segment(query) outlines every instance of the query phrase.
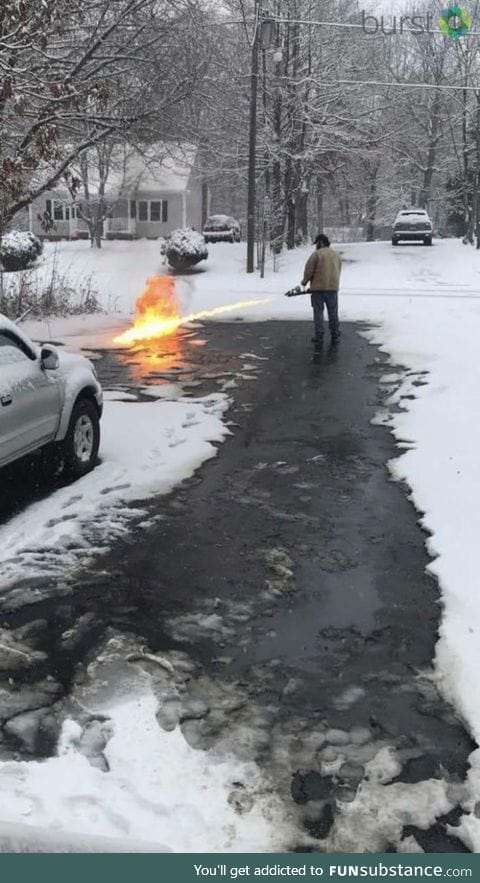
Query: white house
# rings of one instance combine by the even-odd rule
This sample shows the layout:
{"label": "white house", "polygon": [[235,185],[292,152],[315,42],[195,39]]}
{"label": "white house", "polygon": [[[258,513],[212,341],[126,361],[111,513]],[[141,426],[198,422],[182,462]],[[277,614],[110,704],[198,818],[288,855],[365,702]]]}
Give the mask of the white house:
{"label": "white house", "polygon": [[[202,188],[197,166],[197,150],[191,145],[154,144],[147,147],[141,152],[129,147],[118,146],[111,161],[105,188],[105,198],[109,208],[108,216],[104,222],[103,233],[106,238],[159,238],[180,227],[202,228]],[[65,184],[59,182],[55,190],[46,192],[32,204],[20,223],[15,218],[15,224],[31,230],[41,237],[52,239],[86,237],[88,228],[81,215],[86,198],[84,188],[80,187],[73,200]],[[98,171],[95,167],[95,154],[88,158],[89,195],[92,201],[98,200]],[[47,217],[53,226],[47,228],[41,221]]]}

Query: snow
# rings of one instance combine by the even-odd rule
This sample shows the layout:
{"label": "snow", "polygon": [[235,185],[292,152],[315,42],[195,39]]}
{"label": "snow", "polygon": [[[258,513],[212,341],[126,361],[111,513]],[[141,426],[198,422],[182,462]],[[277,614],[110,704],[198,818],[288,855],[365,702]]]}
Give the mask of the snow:
{"label": "snow", "polygon": [[[108,714],[108,725],[112,732],[103,752],[108,765],[106,772],[93,765],[81,748],[82,727],[73,720],[65,721],[56,756],[45,762],[0,762],[0,816],[4,822],[25,824],[23,836],[28,837],[28,826],[45,828],[50,836],[64,835],[68,842],[68,832],[74,831],[77,841],[100,834],[110,841],[111,849],[103,850],[100,841],[96,851],[124,851],[114,846],[116,837],[130,843],[130,851],[151,851],[155,844],[158,851],[199,852],[259,852],[286,848],[286,827],[273,800],[263,793],[264,786],[258,767],[231,757],[195,750],[188,745],[179,728],[166,733],[157,722],[158,701],[146,685],[135,683],[135,699],[123,698],[111,707],[101,707],[102,714]],[[260,794],[250,812],[239,815],[229,800],[235,781],[247,781],[249,790]]]}
{"label": "snow", "polygon": [[[430,536],[427,542],[432,559],[429,569],[439,580],[442,599],[442,621],[436,655],[436,677],[443,691],[464,718],[474,739],[480,744],[480,696],[477,685],[480,662],[480,605],[478,599],[479,548],[476,489],[480,486],[479,425],[476,406],[479,384],[478,341],[480,337],[480,254],[454,240],[434,241],[434,247],[410,246],[393,249],[389,243],[339,245],[344,261],[340,304],[342,318],[366,323],[365,337],[390,356],[391,366],[384,381],[392,385],[391,407],[378,414],[375,423],[389,426],[397,441],[399,455],[389,466],[394,478],[407,482],[421,523]],[[1,547],[16,555],[31,536],[46,537],[47,509],[49,519],[70,499],[70,511],[85,513],[69,519],[81,535],[82,516],[91,519],[106,488],[112,488],[112,501],[133,500],[136,482],[141,484],[143,498],[171,486],[165,478],[171,455],[185,450],[185,461],[175,463],[171,484],[212,454],[211,441],[225,437],[219,416],[205,413],[203,404],[154,401],[146,403],[106,402],[104,465],[75,489],[59,491],[45,504],[36,504],[0,530]],[[283,292],[299,283],[309,248],[281,256],[276,274],[269,264],[265,280],[244,273],[245,245],[212,246],[204,272],[177,282],[183,311],[189,313],[243,300],[270,298],[270,302],[229,313],[228,320],[311,319],[309,297],[286,299]],[[81,243],[61,245],[56,256],[71,264],[73,273],[94,272],[106,305],[116,299],[120,312],[117,317],[78,319],[52,326],[53,334],[69,332],[69,343],[93,346],[100,340],[106,341],[113,325],[126,326],[125,318],[147,277],[161,268],[158,243],[110,243],[100,255]],[[480,797],[480,754],[472,754],[468,794],[459,831],[469,847],[480,852],[480,821],[474,813]],[[442,783],[427,783],[419,789],[415,822],[421,826],[451,805]],[[176,432],[191,407],[198,407],[201,430],[179,432],[187,441],[178,448],[169,449],[163,416],[153,410],[146,416],[141,409],[170,409],[166,423]],[[116,437],[122,408],[138,408],[139,421],[129,419],[129,437],[142,466],[133,464],[128,444]],[[400,787],[396,787],[382,836],[394,832],[404,809],[404,796]],[[372,838],[378,814],[381,788],[372,780]],[[158,428],[158,448],[152,442],[152,426]],[[55,542],[62,531],[62,526],[53,527]],[[82,495],[80,503],[71,501],[76,492]],[[127,490],[114,489],[128,483]]]}
{"label": "snow", "polygon": [[[170,142],[157,142],[146,146],[140,151],[128,146],[119,146],[113,150],[110,162],[110,171],[107,182],[107,194],[116,198],[120,194],[133,194],[140,197],[144,194],[148,196],[154,195],[162,199],[172,193],[181,192],[187,189],[195,162],[197,150],[195,146],[189,143],[177,144]],[[88,153],[89,165],[89,192],[96,196],[99,190],[98,157],[96,161],[96,149],[92,148]],[[54,188],[54,192],[61,197],[70,198],[68,190],[60,183]],[[71,170],[81,178],[81,170],[74,165]]]}
{"label": "snow", "polygon": [[167,493],[178,483],[191,476],[204,461],[217,455],[214,443],[222,441],[229,432],[220,419],[228,404],[228,398],[221,393],[199,399],[189,399],[187,403],[173,402],[141,402],[107,401],[102,427],[101,465],[74,485],[61,488],[12,519],[0,529],[0,570],[4,608],[14,608],[37,596],[36,590],[24,586],[9,592],[11,586],[27,576],[60,574],[86,561],[95,553],[106,551],[111,540],[125,531],[126,525],[142,513],[137,507],[127,508],[125,504],[140,503],[153,495]]}

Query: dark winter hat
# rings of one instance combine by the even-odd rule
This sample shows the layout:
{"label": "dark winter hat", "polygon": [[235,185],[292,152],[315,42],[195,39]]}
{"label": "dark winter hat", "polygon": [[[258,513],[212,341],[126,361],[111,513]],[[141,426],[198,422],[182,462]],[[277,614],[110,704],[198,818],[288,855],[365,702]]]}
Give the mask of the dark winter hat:
{"label": "dark winter hat", "polygon": [[326,247],[330,247],[330,241],[328,237],[324,234],[319,234],[316,239],[315,241],[315,245],[319,248]]}

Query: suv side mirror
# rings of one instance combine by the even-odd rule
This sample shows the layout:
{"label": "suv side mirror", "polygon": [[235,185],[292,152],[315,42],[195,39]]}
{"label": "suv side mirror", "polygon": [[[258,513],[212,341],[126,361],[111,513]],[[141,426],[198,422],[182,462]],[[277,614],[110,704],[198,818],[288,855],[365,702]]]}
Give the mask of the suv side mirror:
{"label": "suv side mirror", "polygon": [[41,349],[40,360],[42,369],[47,370],[56,370],[59,366],[59,357],[57,352],[55,348],[51,346],[47,345],[43,345]]}

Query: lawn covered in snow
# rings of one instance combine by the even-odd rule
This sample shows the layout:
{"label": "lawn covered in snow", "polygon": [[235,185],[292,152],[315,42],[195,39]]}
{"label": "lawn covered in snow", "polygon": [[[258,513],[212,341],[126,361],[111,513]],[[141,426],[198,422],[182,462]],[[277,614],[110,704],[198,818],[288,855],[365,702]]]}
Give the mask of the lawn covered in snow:
{"label": "lawn covered in snow", "polygon": [[[424,528],[429,532],[430,570],[439,580],[444,605],[437,655],[437,672],[443,691],[464,717],[474,738],[480,743],[480,694],[476,687],[480,662],[480,602],[478,592],[480,553],[477,543],[478,518],[477,489],[480,485],[479,445],[480,423],[476,417],[479,383],[478,342],[480,338],[480,253],[453,240],[435,241],[433,248],[407,246],[394,249],[387,243],[341,245],[345,260],[340,305],[342,319],[369,322],[368,339],[392,357],[392,400],[399,410],[381,415],[399,442],[399,457],[389,465],[394,477],[408,482]],[[194,469],[213,452],[210,442],[224,438],[219,400],[211,407],[201,401],[187,408],[196,417],[190,429],[185,404],[160,402],[154,405],[109,403],[104,422],[103,466],[71,489],[60,490],[45,503],[35,505],[0,530],[1,549],[20,544],[35,523],[37,532],[46,529],[48,514],[56,540],[61,538],[63,513],[78,510],[77,523],[97,516],[115,522],[114,512],[125,502],[161,492]],[[47,246],[42,273],[54,257],[78,276],[92,273],[109,315],[53,322],[49,328],[38,324],[27,329],[36,335],[67,340],[71,346],[98,346],[111,340],[113,328],[123,328],[148,275],[163,271],[157,242],[114,243],[97,252],[83,242]],[[249,320],[310,318],[309,298],[286,299],[283,292],[299,283],[309,250],[303,249],[281,256],[276,274],[269,265],[265,280],[244,274],[245,245],[210,245],[210,259],[199,266],[197,272],[178,280],[178,291],[184,314],[242,300],[270,297],[269,303],[234,314]],[[129,434],[138,456],[134,459],[116,430],[127,408],[136,408],[139,420],[129,420]],[[462,820],[465,837],[472,847],[480,851],[480,821],[472,814]],[[148,419],[159,420],[155,448],[148,442],[142,407],[151,409]],[[472,757],[473,794],[480,798],[480,752]],[[398,368],[427,372],[427,385],[413,388],[409,376]],[[182,451],[168,443],[172,433],[187,441]],[[176,461],[171,480],[166,478],[174,457]],[[110,487],[108,500],[102,491]],[[79,542],[86,541],[80,530]]]}

